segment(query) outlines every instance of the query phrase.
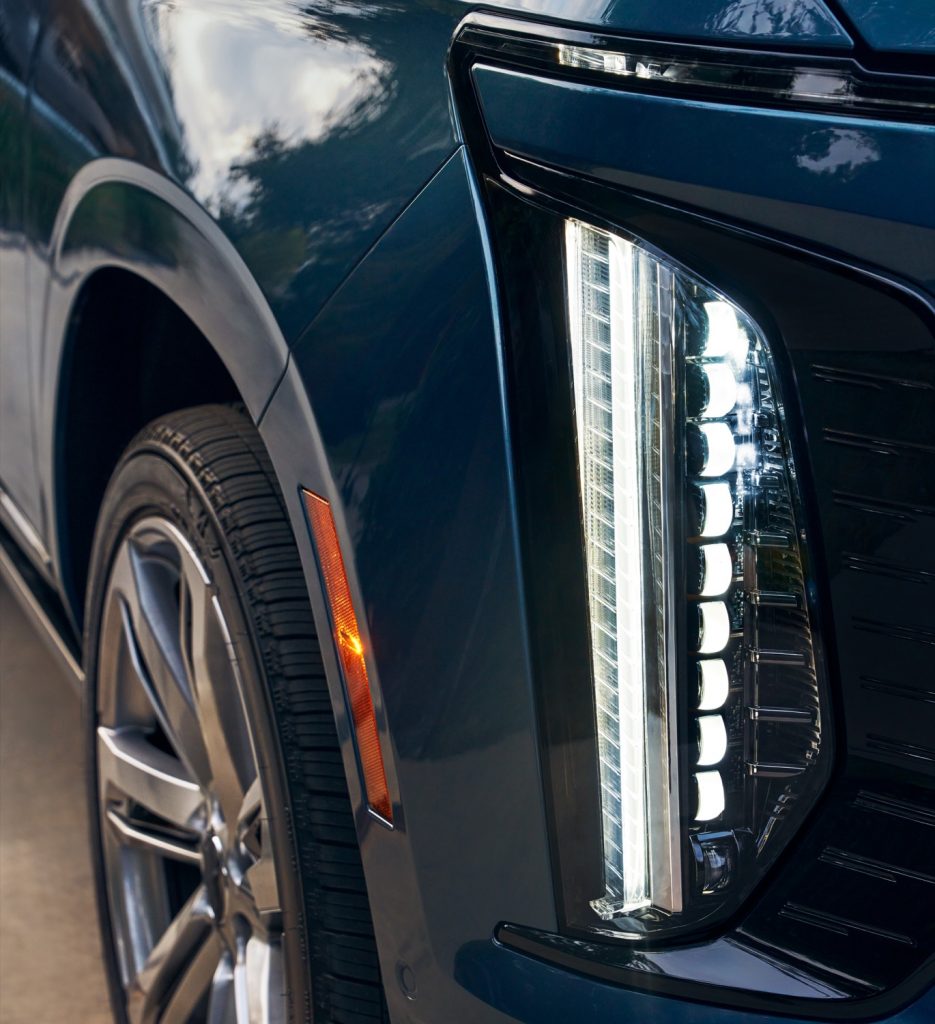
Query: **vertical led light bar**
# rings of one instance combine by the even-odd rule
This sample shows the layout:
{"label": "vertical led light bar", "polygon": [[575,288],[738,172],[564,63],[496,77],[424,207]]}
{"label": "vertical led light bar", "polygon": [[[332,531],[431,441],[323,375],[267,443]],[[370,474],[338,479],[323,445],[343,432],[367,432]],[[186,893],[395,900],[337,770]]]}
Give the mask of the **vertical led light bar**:
{"label": "vertical led light bar", "polygon": [[579,464],[588,583],[601,785],[604,862],[606,893],[591,906],[607,919],[652,905],[673,913],[682,908],[678,837],[678,792],[670,690],[669,569],[666,508],[670,450],[672,335],[671,308],[672,273],[662,263],[622,238],[574,219],[565,222],[571,343],[578,433]]}
{"label": "vertical led light bar", "polygon": [[821,687],[810,625],[796,482],[768,343],[748,313],[673,261],[637,241],[570,218],[564,227],[570,341],[599,767],[605,892],[589,896],[588,912],[609,923],[606,933],[633,937],[702,920],[744,894],[808,805],[797,801],[820,792],[823,739]]}

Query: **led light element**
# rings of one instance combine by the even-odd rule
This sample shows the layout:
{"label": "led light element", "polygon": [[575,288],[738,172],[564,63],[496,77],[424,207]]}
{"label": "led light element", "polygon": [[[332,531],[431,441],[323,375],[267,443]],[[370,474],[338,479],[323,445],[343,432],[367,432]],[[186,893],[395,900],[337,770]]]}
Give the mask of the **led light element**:
{"label": "led light element", "polygon": [[730,413],[735,404],[737,396],[737,385],[731,368],[723,362],[711,362],[703,364],[702,368],[706,377],[707,389],[707,400],[702,415],[707,418],[723,417]]}
{"label": "led light element", "polygon": [[734,308],[728,303],[719,300],[704,303],[704,309],[707,316],[707,329],[705,339],[704,356],[711,358],[719,358],[728,356],[731,351],[736,339],[737,333],[740,329]]}
{"label": "led light element", "polygon": [[733,498],[729,485],[725,483],[702,484],[700,488],[703,496],[704,506],[704,516],[701,537],[720,537],[726,534],[732,525],[734,514]]}
{"label": "led light element", "polygon": [[694,777],[696,789],[696,800],[695,821],[711,821],[717,818],[725,811],[725,794],[721,774],[716,770],[698,772]]}
{"label": "led light element", "polygon": [[703,583],[700,596],[720,596],[727,591],[731,583],[733,572],[733,568],[730,551],[726,544],[706,544],[701,547],[704,568]]}
{"label": "led light element", "polygon": [[709,766],[717,764],[722,761],[726,753],[728,740],[726,729],[723,718],[719,715],[703,715],[697,719],[698,731],[698,757],[697,762],[699,766]]}
{"label": "led light element", "polygon": [[734,438],[727,424],[721,422],[709,423],[705,422],[699,427],[705,443],[705,456],[701,475],[705,477],[719,477],[728,473],[733,468],[735,457],[735,445]]}
{"label": "led light element", "polygon": [[730,630],[730,624],[728,612],[726,606],[723,602],[705,602],[698,606],[700,619],[698,653],[703,654],[711,654],[720,653],[728,645]]}
{"label": "led light element", "polygon": [[729,690],[729,679],[726,665],[722,659],[707,659],[698,662],[699,682],[699,688],[698,711],[710,711],[720,709],[727,701]]}
{"label": "led light element", "polygon": [[707,334],[704,355],[710,357],[726,357],[736,364],[742,364],[746,358],[749,342],[746,332],[738,322],[736,310],[730,303],[718,300],[704,303],[704,307],[708,321]]}
{"label": "led light element", "polygon": [[601,775],[606,894],[593,905],[605,918],[655,904],[674,911],[681,906],[681,877],[677,865],[677,787],[670,783],[669,667],[667,646],[666,558],[663,516],[666,485],[659,454],[667,449],[656,404],[663,370],[653,307],[646,298],[671,286],[671,276],[657,260],[625,240],[577,221],[566,222],[568,289],[583,512],[584,518]]}

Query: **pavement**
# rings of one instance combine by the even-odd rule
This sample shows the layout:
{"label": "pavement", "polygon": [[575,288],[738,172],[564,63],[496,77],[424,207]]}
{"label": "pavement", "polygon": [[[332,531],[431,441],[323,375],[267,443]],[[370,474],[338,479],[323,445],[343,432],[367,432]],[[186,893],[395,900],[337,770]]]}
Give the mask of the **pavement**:
{"label": "pavement", "polygon": [[104,1024],[111,1021],[103,969],[88,848],[79,700],[4,584],[0,582],[0,1024]]}

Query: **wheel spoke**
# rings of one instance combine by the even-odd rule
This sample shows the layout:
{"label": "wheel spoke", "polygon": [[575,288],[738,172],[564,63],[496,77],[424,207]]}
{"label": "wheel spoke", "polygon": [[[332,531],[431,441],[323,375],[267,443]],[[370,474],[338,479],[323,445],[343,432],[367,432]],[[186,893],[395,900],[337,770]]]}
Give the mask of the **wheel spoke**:
{"label": "wheel spoke", "polygon": [[207,761],[181,647],[175,588],[171,572],[159,560],[142,558],[128,542],[121,550],[112,570],[112,586],[119,595],[124,637],[137,684],[147,696],[162,727],[179,756],[198,779],[206,784],[209,780]]}
{"label": "wheel spoke", "polygon": [[190,1024],[196,1011],[210,990],[209,1000],[213,999],[215,980],[225,964],[225,959],[219,936],[212,934],[206,939],[185,968],[170,996],[167,1004],[158,1017],[159,1024]]}
{"label": "wheel spoke", "polygon": [[183,561],[182,602],[189,633],[184,643],[192,681],[195,704],[211,772],[211,788],[217,797],[224,819],[234,826],[245,795],[256,774],[254,758],[237,683],[237,664],[232,643],[216,598],[208,581],[193,562]]}
{"label": "wheel spoke", "polygon": [[262,800],[260,780],[258,776],[246,793],[238,816],[237,839],[254,860],[246,870],[245,875],[258,911],[262,914],[278,913],[280,909],[278,887],[269,836],[269,823],[265,816]]}
{"label": "wheel spoke", "polygon": [[113,808],[109,808],[106,813],[107,820],[122,844],[140,849],[144,849],[169,859],[198,866],[202,864],[201,853],[194,842],[154,831],[130,820]]}
{"label": "wheel spoke", "polygon": [[[265,941],[255,936],[246,943],[243,967],[248,1004],[248,1014],[246,1021],[250,1024],[281,1024],[285,1019],[283,966],[280,943]],[[243,1020],[238,1015],[238,1024]]]}
{"label": "wheel spoke", "polygon": [[[155,945],[141,970],[128,988],[128,1009],[133,1024],[149,1024],[156,1021],[171,994],[179,997],[177,1008],[183,1011],[185,1002],[195,996],[190,1005],[193,1009],[206,990],[220,957],[220,943],[211,932],[211,912],[203,886],[199,886],[182,908]],[[172,1019],[181,1021],[187,1018],[179,1014]]]}
{"label": "wheel spoke", "polygon": [[244,795],[237,817],[237,831],[241,836],[253,827],[262,812],[262,791],[259,776],[256,776]]}
{"label": "wheel spoke", "polygon": [[209,1001],[206,1024],[235,1024],[234,987],[234,973],[232,961],[228,954],[221,958],[211,983],[211,993]]}
{"label": "wheel spoke", "polygon": [[98,728],[98,762],[103,796],[105,800],[114,789],[166,821],[181,828],[193,828],[203,807],[203,797],[200,787],[189,778],[181,762],[148,743],[141,733],[135,730],[114,730],[102,726]]}
{"label": "wheel spoke", "polygon": [[248,987],[249,981],[243,945],[238,950],[238,955],[234,967],[233,985],[234,1007],[234,1018],[237,1024],[250,1024],[252,1019],[251,1015],[250,996]]}

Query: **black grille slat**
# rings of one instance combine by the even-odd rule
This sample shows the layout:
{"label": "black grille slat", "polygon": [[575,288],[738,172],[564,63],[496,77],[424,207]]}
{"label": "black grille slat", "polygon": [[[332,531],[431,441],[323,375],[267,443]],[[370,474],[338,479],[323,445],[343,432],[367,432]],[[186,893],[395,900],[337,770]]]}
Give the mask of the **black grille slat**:
{"label": "black grille slat", "polygon": [[862,921],[858,921],[793,903],[787,903],[779,912],[781,916],[790,918],[817,928],[831,931],[848,939],[856,933],[889,942],[915,947],[917,943],[911,937],[898,932],[893,932]]}
{"label": "black grille slat", "polygon": [[871,556],[852,553],[844,553],[843,558],[844,567],[853,572],[865,573],[876,576],[890,577],[905,582],[935,586],[935,569],[909,565],[892,560]]}
{"label": "black grille slat", "polygon": [[767,894],[743,930],[757,941],[785,949],[848,982],[857,978],[874,987],[884,987],[895,959],[923,957],[935,938],[935,805],[930,802],[930,791],[915,789],[912,801],[877,784],[872,788],[849,783],[832,808],[815,822],[797,858],[792,885]]}
{"label": "black grille slat", "polygon": [[812,359],[799,381],[810,434],[815,440],[811,451],[826,559],[831,576],[832,599],[848,745],[852,752],[917,773],[935,775],[935,702],[925,695],[935,687],[935,366],[931,342],[910,352],[881,341],[877,348]]}
{"label": "black grille slat", "polygon": [[[935,339],[928,325],[891,300],[862,293],[865,306],[827,350],[809,346],[804,332],[791,352],[805,437],[814,517],[830,594],[830,615],[824,626],[835,653],[834,698],[845,724],[836,734],[841,772],[788,864],[782,884],[768,889],[742,929],[753,940],[842,981],[884,989],[918,969],[935,947],[935,682]],[[901,329],[884,338],[877,328],[889,319]]]}
{"label": "black grille slat", "polygon": [[894,755],[901,758],[915,759],[935,765],[935,748],[920,744],[913,743],[900,739],[874,733],[867,734],[868,749]]}
{"label": "black grille slat", "polygon": [[828,846],[822,852],[820,860],[844,869],[894,882],[901,878],[909,878],[935,886],[935,874],[912,870],[901,865],[866,857],[834,846]]}
{"label": "black grille slat", "polygon": [[883,693],[890,697],[895,697],[926,702],[935,704],[935,689],[930,689],[899,683],[873,676],[861,674],[860,679],[862,688],[869,691]]}

